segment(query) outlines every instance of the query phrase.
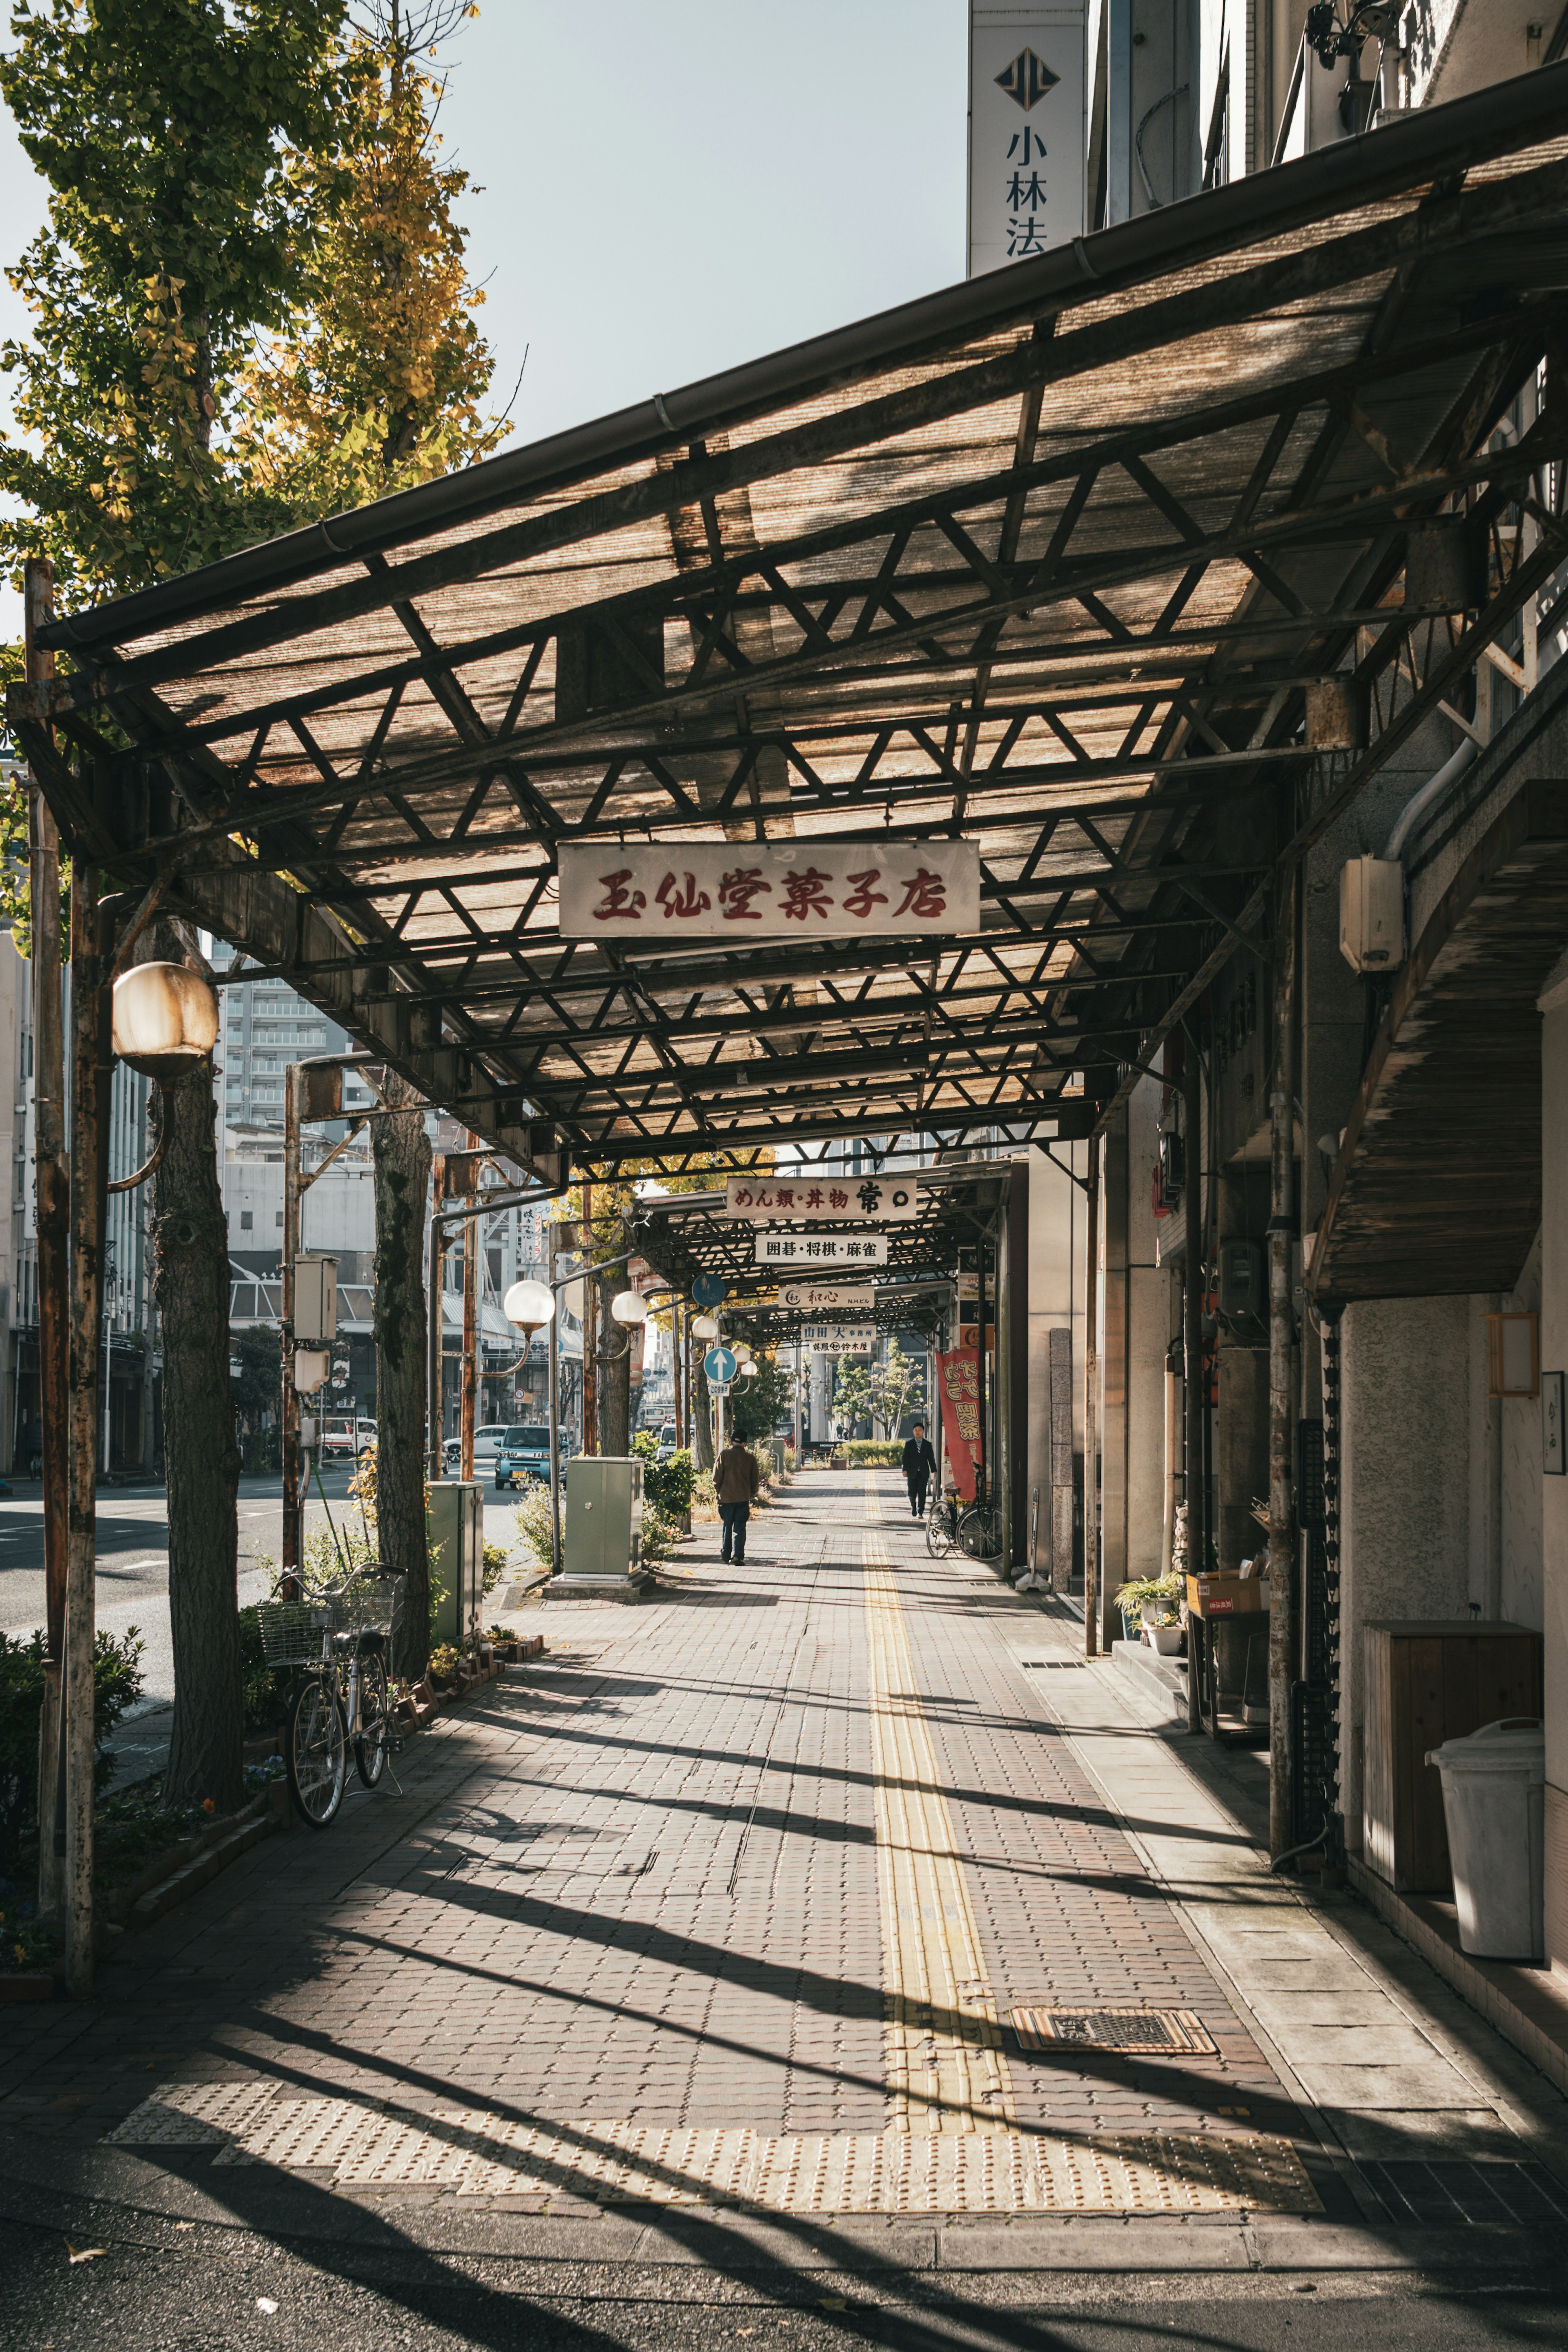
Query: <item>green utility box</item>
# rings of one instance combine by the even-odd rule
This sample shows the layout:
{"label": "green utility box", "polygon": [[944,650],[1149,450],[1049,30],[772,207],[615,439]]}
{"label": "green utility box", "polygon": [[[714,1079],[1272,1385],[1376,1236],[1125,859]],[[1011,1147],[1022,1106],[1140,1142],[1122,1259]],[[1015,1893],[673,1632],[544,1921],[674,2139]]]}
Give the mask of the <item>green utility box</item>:
{"label": "green utility box", "polygon": [[601,1580],[627,1580],[642,1571],[641,1534],[643,1502],[643,1463],[641,1458],[578,1455],[568,1464],[562,1565],[563,1575]]}
{"label": "green utility box", "polygon": [[482,1630],[485,1488],[481,1481],[442,1480],[428,1486],[427,1521],[432,1556],[432,1588],[443,1588],[433,1625],[433,1643],[462,1646]]}

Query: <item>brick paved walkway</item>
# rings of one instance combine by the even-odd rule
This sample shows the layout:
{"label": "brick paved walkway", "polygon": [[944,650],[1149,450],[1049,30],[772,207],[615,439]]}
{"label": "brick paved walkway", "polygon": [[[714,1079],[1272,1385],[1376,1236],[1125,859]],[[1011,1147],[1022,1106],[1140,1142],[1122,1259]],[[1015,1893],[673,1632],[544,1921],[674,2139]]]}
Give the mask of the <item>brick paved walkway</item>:
{"label": "brick paved walkway", "polygon": [[[272,1840],[156,1928],[127,1939],[89,2005],[0,2013],[0,2123],[60,2139],[205,2150],[219,2163],[266,2161],[346,2189],[443,2187],[530,2210],[595,2212],[605,2199],[727,2199],[793,2211],[1321,2210],[1336,2185],[1312,2124],[1034,1687],[1017,1646],[1048,1621],[967,1560],[930,1561],[891,1476],[808,1475],[755,1523],[746,1569],[724,1570],[703,1541],[657,1602],[550,1604],[539,1616],[551,1653],[442,1720],[398,1759],[402,1791],[357,1792],[332,1830]],[[1212,2051],[1027,2053],[1008,2021],[1013,2009],[1095,2004],[1190,2012]]]}

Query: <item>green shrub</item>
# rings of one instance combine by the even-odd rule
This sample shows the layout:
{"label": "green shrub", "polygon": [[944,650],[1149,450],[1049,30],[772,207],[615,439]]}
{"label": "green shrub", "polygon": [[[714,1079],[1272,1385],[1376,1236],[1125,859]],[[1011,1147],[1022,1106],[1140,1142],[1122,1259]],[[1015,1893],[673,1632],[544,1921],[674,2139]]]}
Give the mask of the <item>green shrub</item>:
{"label": "green shrub", "polygon": [[[39,1718],[45,1691],[44,1635],[41,1628],[26,1639],[0,1634],[0,1856],[8,1874],[16,1867],[24,1843],[37,1832]],[[141,1657],[145,1646],[134,1626],[122,1637],[99,1629],[96,1636],[94,1692],[95,1790],[105,1788],[114,1770],[107,1744],[122,1714],[140,1697],[142,1688]]]}
{"label": "green shrub", "polygon": [[504,1546],[486,1541],[483,1547],[483,1574],[482,1597],[488,1598],[507,1574],[509,1565],[509,1553]]}
{"label": "green shrub", "polygon": [[833,1449],[835,1454],[843,1455],[851,1465],[865,1466],[896,1466],[902,1462],[903,1445],[899,1441],[851,1440],[839,1443]]}
{"label": "green shrub", "polygon": [[632,1440],[632,1453],[644,1461],[643,1490],[646,1501],[664,1517],[676,1520],[690,1510],[695,1472],[689,1448],[678,1450],[662,1464],[656,1460],[657,1442],[651,1432],[642,1431]]}
{"label": "green shrub", "polygon": [[269,1665],[265,1657],[256,1608],[253,1606],[239,1611],[243,1725],[246,1735],[255,1737],[275,1730],[284,1720],[292,1669]]}
{"label": "green shrub", "polygon": [[536,1482],[530,1486],[515,1509],[514,1516],[519,1537],[533,1557],[549,1570],[553,1565],[552,1520],[550,1491],[547,1484]]}

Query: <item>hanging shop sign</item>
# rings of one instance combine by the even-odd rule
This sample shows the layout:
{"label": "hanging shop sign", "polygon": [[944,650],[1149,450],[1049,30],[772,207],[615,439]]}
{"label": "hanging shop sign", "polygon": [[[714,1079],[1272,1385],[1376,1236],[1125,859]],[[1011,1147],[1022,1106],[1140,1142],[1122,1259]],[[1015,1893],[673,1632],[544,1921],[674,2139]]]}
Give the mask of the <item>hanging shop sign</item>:
{"label": "hanging shop sign", "polygon": [[756,1263],[759,1265],[801,1266],[851,1265],[886,1265],[888,1244],[886,1234],[811,1234],[769,1232],[756,1235]]}
{"label": "hanging shop sign", "polygon": [[874,1350],[879,1336],[874,1325],[854,1326],[841,1324],[807,1324],[801,1328],[800,1339],[813,1352],[847,1355],[871,1354]]}
{"label": "hanging shop sign", "polygon": [[831,1223],[838,1225],[913,1221],[920,1212],[915,1180],[912,1176],[894,1179],[821,1178],[806,1181],[753,1178],[730,1179],[727,1185],[727,1213],[730,1218],[751,1222],[768,1219]]}
{"label": "hanging shop sign", "polygon": [[956,1350],[936,1355],[946,1448],[958,1492],[966,1499],[973,1499],[977,1491],[977,1472],[983,1457],[979,1412],[978,1363],[977,1352]]}
{"label": "hanging shop sign", "polygon": [[894,936],[904,939],[975,932],[979,929],[978,849],[973,842],[943,840],[905,844],[834,841],[733,844],[563,843],[559,846],[559,926],[563,940],[624,938],[653,942],[676,938],[738,939]]}
{"label": "hanging shop sign", "polygon": [[810,1316],[839,1309],[871,1309],[875,1304],[875,1290],[872,1285],[792,1283],[780,1286],[778,1295],[778,1306],[784,1310]]}

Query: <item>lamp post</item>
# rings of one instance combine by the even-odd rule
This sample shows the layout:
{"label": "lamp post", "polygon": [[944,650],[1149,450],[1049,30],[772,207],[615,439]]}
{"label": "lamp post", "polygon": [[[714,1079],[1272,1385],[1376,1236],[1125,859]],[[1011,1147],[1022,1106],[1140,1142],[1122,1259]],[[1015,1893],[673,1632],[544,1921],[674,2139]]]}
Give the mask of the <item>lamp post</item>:
{"label": "lamp post", "polygon": [[[182,966],[150,962],[112,977],[116,905],[99,905],[97,870],[83,855],[76,860],[72,880],[70,1265],[47,1269],[57,1294],[51,1303],[68,1330],[68,1512],[62,1640],[61,1701],[52,1840],[65,1932],[67,1988],[77,1998],[90,1992],[93,1974],[93,1857],[97,1398],[104,1295],[102,1242],[108,1195],[108,1105],[114,1055],[162,1085],[186,1076],[211,1055],[219,1023],[215,993],[201,977]],[[143,1168],[114,1188],[123,1190],[144,1181],[160,1161],[167,1115],[161,1116],[159,1144]],[[120,954],[128,952],[152,908],[147,901],[120,934]]]}

